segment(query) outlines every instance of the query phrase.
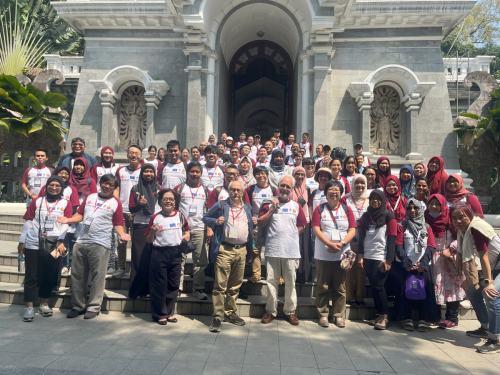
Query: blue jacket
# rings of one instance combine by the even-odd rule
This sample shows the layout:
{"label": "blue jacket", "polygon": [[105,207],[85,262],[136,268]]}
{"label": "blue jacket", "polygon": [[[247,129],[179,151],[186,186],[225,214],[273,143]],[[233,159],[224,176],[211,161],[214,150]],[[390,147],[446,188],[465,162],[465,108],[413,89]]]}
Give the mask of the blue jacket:
{"label": "blue jacket", "polygon": [[[211,242],[210,247],[210,261],[214,262],[218,254],[220,245],[223,239],[227,224],[230,210],[230,203],[226,202],[224,209],[224,215],[221,214],[221,200],[212,206],[212,208],[203,216],[203,222],[214,231],[214,238]],[[247,260],[250,258],[253,250],[253,225],[252,214],[250,206],[244,203],[244,209],[247,216],[249,233],[248,234],[248,239],[246,247],[247,251]],[[224,216],[225,220],[222,226],[214,224],[220,216]]]}
{"label": "blue jacket", "polygon": [[[57,166],[61,166],[62,165],[66,167],[71,171],[71,162],[70,164],[71,159],[77,158],[72,154],[74,153],[70,153],[62,156],[59,161],[57,165]],[[98,161],[93,157],[85,153],[81,156],[84,158],[88,161],[89,169],[89,170],[94,166],[92,165],[98,164]]]}

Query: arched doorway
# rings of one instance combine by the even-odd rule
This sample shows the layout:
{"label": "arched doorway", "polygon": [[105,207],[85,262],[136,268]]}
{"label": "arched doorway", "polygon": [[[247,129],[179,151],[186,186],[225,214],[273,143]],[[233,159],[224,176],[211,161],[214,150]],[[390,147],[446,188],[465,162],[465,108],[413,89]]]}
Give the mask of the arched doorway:
{"label": "arched doorway", "polygon": [[242,131],[249,135],[260,134],[263,140],[269,139],[273,134],[275,129],[280,129],[282,138],[291,132],[292,113],[293,67],[289,54],[275,42],[258,40],[248,43],[239,49],[234,55],[229,66],[230,79],[229,84],[229,92],[230,103],[228,117],[229,133],[237,138]]}

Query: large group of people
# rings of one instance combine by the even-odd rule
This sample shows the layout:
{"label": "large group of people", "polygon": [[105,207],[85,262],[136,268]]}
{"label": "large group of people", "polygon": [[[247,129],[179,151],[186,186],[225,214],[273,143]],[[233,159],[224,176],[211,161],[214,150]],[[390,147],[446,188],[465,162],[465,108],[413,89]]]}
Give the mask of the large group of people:
{"label": "large group of people", "polygon": [[[354,146],[355,155],[346,155],[343,148],[311,144],[305,132],[299,144],[292,133],[285,143],[277,129],[273,137],[261,144],[261,136],[240,134],[237,141],[223,133],[218,141],[214,133],[197,147],[185,148],[176,140],[169,141],[165,148],[149,147],[147,157],[137,145],[130,145],[127,151],[128,165],[117,166],[114,162],[114,149],[102,147],[100,162],[85,153],[85,141],[78,137],[71,141],[72,152],[61,158],[55,170],[46,165],[46,152],[40,148],[35,153],[36,166],[26,169],[21,185],[27,196],[27,212],[18,250],[26,260],[24,321],[33,321],[35,314],[33,303],[40,298],[39,314],[51,317],[50,295],[58,291],[62,275],[70,277],[72,309],[67,316],[73,318],[83,314],[85,319],[95,318],[100,312],[106,276],[131,279],[129,297],[150,299],[152,319],[159,324],[175,323],[175,305],[184,287],[184,271],[187,255],[192,254],[192,290],[184,291],[201,300],[208,300],[205,275],[214,276],[212,321],[210,331],[219,332],[224,321],[242,326],[245,322],[238,314],[237,298],[248,298],[241,289],[246,264],[252,269],[248,282],[258,283],[263,279],[262,254],[266,262],[267,305],[261,323],[268,324],[278,317],[278,285],[285,284],[284,315],[289,324],[298,325],[296,283],[316,283],[316,305],[320,327],[329,327],[331,315],[336,327],[346,327],[346,305],[364,306],[366,277],[371,285],[376,313],[369,322],[377,331],[390,327],[388,301],[394,298],[393,321],[401,321],[405,330],[426,332],[433,323],[446,330],[458,327],[460,302],[468,298],[481,325],[466,335],[488,339],[478,350],[483,353],[500,352],[500,239],[485,220],[477,197],[465,189],[461,175],[445,173],[443,158],[433,156],[427,164],[404,165],[397,176],[392,174],[390,159],[382,155],[373,167],[359,143]],[[127,244],[132,241],[130,270],[126,261]]]}

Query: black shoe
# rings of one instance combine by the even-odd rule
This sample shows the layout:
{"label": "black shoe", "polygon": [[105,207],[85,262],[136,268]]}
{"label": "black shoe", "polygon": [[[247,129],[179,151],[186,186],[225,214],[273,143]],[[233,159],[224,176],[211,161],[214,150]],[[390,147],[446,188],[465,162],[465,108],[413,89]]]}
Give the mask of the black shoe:
{"label": "black shoe", "polygon": [[222,323],[221,319],[218,318],[214,318],[212,321],[212,322],[209,329],[210,332],[219,332],[221,331],[221,327]]}
{"label": "black shoe", "polygon": [[178,322],[177,318],[173,317],[175,318],[169,319],[166,320],[170,323],[176,323]]}
{"label": "black shoe", "polygon": [[160,325],[167,325],[168,320],[159,320],[156,322]]}
{"label": "black shoe", "polygon": [[84,316],[84,319],[92,319],[98,316],[99,314],[99,312],[95,312],[87,311]]}
{"label": "black shoe", "polygon": [[80,311],[76,309],[72,309],[67,315],[67,318],[74,318],[79,316],[80,315],[84,314],[85,311],[83,310]]}
{"label": "black shoe", "polygon": [[239,294],[238,298],[246,300],[247,298],[248,300],[248,296],[240,287]]}
{"label": "black shoe", "polygon": [[479,327],[479,328],[473,331],[466,331],[466,335],[473,337],[482,338],[488,339],[488,330],[482,327]]}

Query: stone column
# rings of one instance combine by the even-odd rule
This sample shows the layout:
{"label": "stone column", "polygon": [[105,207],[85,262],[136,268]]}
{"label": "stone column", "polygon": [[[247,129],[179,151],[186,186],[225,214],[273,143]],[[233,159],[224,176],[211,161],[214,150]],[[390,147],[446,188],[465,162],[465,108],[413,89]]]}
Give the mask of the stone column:
{"label": "stone column", "polygon": [[371,109],[371,104],[361,104],[359,109],[361,116],[360,132],[361,134],[361,142],[363,146],[363,150],[367,150],[362,153],[366,156],[370,156],[372,155],[370,151],[371,137],[370,130],[371,124],[371,115],[370,117]]}
{"label": "stone column", "polygon": [[406,134],[407,140],[407,148],[408,154],[404,157],[408,160],[422,160],[422,155],[418,151],[418,115],[420,108],[420,104],[422,100],[418,93],[412,93],[409,99],[405,102],[406,110],[408,114],[407,119],[407,130]]}
{"label": "stone column", "polygon": [[208,58],[206,75],[207,73],[206,104],[205,133],[205,141],[207,141],[210,134],[215,134],[218,132],[214,127],[214,119],[215,97],[215,62],[219,56],[210,50],[206,52]]}
{"label": "stone column", "polygon": [[360,116],[360,138],[356,142],[361,142],[364,150],[363,155],[370,157],[372,155],[370,151],[371,135],[371,107],[374,97],[370,85],[364,82],[351,82],[347,89],[351,96],[356,102],[359,108]]}
{"label": "stone column", "polygon": [[161,98],[157,95],[152,92],[145,92],[144,96],[146,101],[147,111],[146,136],[146,142],[145,146],[146,150],[150,145],[155,145],[155,118],[159,103]]}
{"label": "stone column", "polygon": [[185,47],[184,51],[188,58],[188,65],[185,70],[188,79],[187,90],[187,115],[185,144],[188,148],[199,145],[202,140],[206,141],[205,131],[206,121],[206,96],[202,79],[202,55],[203,47],[197,46]]}
{"label": "stone column", "polygon": [[302,134],[305,132],[309,132],[309,70],[309,55],[305,52],[299,56],[302,61],[302,85],[301,92],[302,96],[301,107],[301,125],[297,135],[297,139],[301,139]]}
{"label": "stone column", "polygon": [[115,116],[114,109],[115,109],[116,97],[114,92],[105,89],[101,91],[100,97],[102,108],[102,115],[101,136],[100,141],[101,147],[104,145],[108,145],[117,150],[118,143],[117,132],[113,125]]}

